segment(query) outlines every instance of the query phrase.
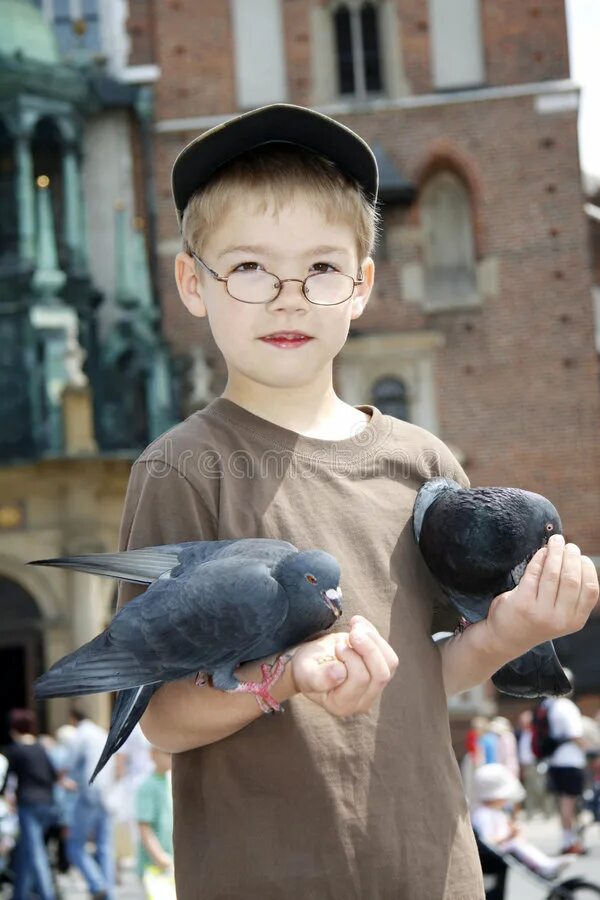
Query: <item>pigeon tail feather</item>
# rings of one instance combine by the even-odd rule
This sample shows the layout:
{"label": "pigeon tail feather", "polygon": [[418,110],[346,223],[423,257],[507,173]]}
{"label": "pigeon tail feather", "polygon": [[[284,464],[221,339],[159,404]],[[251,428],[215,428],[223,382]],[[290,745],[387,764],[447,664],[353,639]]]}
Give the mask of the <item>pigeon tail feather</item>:
{"label": "pigeon tail feather", "polygon": [[498,690],[511,696],[527,699],[535,699],[547,696],[564,696],[572,692],[572,686],[563,669],[557,656],[552,642],[548,641],[533,648],[528,652],[506,664],[492,676],[492,682]]}
{"label": "pigeon tail feather", "polygon": [[27,564],[59,567],[104,576],[117,578],[129,582],[143,584],[151,583],[178,564],[179,560],[175,552],[169,552],[170,548],[168,545],[161,549],[147,548],[119,553],[106,553],[32,561]]}
{"label": "pigeon tail feather", "polygon": [[109,732],[103,749],[90,780],[91,785],[109,760],[123,745],[141,718],[152,696],[157,689],[158,685],[152,685],[145,685],[135,689],[121,691],[117,696],[113,710]]}

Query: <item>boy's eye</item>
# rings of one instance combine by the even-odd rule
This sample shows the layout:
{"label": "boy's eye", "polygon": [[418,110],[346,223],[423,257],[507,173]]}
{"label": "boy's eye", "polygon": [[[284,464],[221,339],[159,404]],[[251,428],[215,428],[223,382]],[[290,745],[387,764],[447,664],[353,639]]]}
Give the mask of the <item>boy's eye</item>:
{"label": "boy's eye", "polygon": [[318,262],[313,264],[312,268],[319,272],[325,272],[329,271],[332,272],[339,271],[336,267],[331,264],[324,262]]}
{"label": "boy's eye", "polygon": [[236,266],[232,271],[233,272],[256,271],[262,268],[259,263],[253,262],[245,262]]}

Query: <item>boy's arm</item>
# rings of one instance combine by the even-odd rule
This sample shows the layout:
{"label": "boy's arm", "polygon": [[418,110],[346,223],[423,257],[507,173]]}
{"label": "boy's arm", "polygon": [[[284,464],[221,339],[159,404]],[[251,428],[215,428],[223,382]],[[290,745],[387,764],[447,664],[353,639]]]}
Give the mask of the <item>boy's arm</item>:
{"label": "boy's arm", "polygon": [[559,534],[550,539],[548,546],[538,551],[530,562],[518,586],[494,599],[486,619],[471,626],[443,643],[440,647],[444,685],[447,696],[467,690],[491,677],[501,666],[523,654],[537,644],[580,630],[585,624],[599,597],[598,578],[594,563],[583,555],[575,544],[566,544]]}
{"label": "boy's arm", "polygon": [[[291,649],[285,655],[289,657],[282,676],[270,689],[272,696],[281,703],[300,692],[334,716],[343,717],[368,711],[394,674],[398,663],[397,655],[370,622],[359,615],[350,620],[350,632],[329,633]],[[247,694],[225,693],[210,687],[197,687],[192,677],[162,686],[154,696],[141,722],[144,733],[150,742],[168,752],[176,753],[213,743],[238,731],[262,715],[255,698]],[[245,664],[236,671],[237,677],[246,680],[261,680],[260,661]]]}

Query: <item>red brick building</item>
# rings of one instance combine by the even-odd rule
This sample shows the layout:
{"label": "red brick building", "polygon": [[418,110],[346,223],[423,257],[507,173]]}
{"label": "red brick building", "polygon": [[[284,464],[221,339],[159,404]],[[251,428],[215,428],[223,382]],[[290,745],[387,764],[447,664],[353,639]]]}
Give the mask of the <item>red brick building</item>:
{"label": "red brick building", "polygon": [[519,485],[548,495],[560,509],[568,539],[578,542],[586,553],[600,559],[600,470],[598,358],[594,340],[592,277],[577,150],[578,89],[570,82],[564,3],[505,0],[326,2],[319,0],[201,0],[171,0],[157,5],[134,0],[129,5],[130,64],[156,64],[154,149],[157,192],[158,269],[166,335],[176,351],[195,355],[202,383],[195,402],[200,402],[222,387],[222,368],[204,322],[192,321],[177,297],[172,272],[178,238],[169,189],[169,172],[176,153],[194,135],[241,110],[277,100],[310,105],[335,116],[368,139],[393,177],[414,185],[413,203],[383,193],[385,233],[377,258],[376,290],[366,314],[359,320],[336,368],[339,389],[349,402],[391,402],[411,420],[439,434],[461,456],[473,484]]}

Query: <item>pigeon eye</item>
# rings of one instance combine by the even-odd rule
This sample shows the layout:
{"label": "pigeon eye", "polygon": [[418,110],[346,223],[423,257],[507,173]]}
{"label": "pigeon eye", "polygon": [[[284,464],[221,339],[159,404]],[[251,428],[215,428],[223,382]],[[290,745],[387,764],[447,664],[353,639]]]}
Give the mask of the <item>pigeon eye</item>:
{"label": "pigeon eye", "polygon": [[311,574],[306,574],[305,577],[308,582],[312,584],[316,584],[317,582],[317,578]]}
{"label": "pigeon eye", "polygon": [[554,525],[551,523],[547,523],[545,527],[546,532],[552,532],[554,529]]}

